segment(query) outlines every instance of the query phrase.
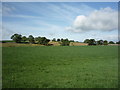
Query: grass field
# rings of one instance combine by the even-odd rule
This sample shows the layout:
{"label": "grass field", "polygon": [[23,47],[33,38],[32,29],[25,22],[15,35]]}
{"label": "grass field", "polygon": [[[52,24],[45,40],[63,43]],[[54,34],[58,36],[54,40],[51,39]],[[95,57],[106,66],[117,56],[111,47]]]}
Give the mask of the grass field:
{"label": "grass field", "polygon": [[118,50],[118,46],[67,46],[63,47],[61,46],[32,46],[34,47],[28,46],[30,47],[3,47],[2,58],[3,66],[2,64],[3,72],[3,79],[2,84],[3,82],[3,88],[117,88],[118,86]]}

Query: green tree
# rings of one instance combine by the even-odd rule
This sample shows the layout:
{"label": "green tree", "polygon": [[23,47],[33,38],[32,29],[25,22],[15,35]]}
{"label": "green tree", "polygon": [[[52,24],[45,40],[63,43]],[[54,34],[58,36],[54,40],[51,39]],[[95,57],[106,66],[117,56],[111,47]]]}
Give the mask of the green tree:
{"label": "green tree", "polygon": [[63,39],[61,42],[61,46],[69,46],[70,42],[68,39]]}
{"label": "green tree", "polygon": [[58,43],[60,40],[61,39],[57,39]]}
{"label": "green tree", "polygon": [[38,42],[39,38],[38,40],[38,37],[36,37],[34,38],[35,42]]}
{"label": "green tree", "polygon": [[108,41],[106,39],[103,43],[104,45],[108,45]]}
{"label": "green tree", "polygon": [[96,45],[96,43],[95,39],[90,39],[88,45]]}
{"label": "green tree", "polygon": [[109,44],[116,44],[112,41],[110,41]]}
{"label": "green tree", "polygon": [[11,36],[11,40],[12,38],[14,42],[15,40],[16,43],[20,43],[22,40],[22,35],[18,34],[15,34]]}
{"label": "green tree", "polygon": [[27,37],[25,36],[23,36],[22,39],[22,41],[25,41],[23,42],[27,41]]}
{"label": "green tree", "polygon": [[116,44],[120,44],[120,41],[119,41],[117,42],[116,43]]}
{"label": "green tree", "polygon": [[87,39],[83,41],[85,42],[83,43],[89,43],[89,39]]}
{"label": "green tree", "polygon": [[63,40],[63,38],[61,38],[61,43]]}
{"label": "green tree", "polygon": [[104,43],[104,41],[102,40],[98,40],[97,43],[99,45],[103,45]]}
{"label": "green tree", "polygon": [[34,38],[32,35],[29,35],[28,40],[29,38],[29,43],[35,43]]}
{"label": "green tree", "polygon": [[74,40],[70,40],[69,42],[76,42]]}
{"label": "green tree", "polygon": [[54,37],[52,41],[56,41],[56,39]]}
{"label": "green tree", "polygon": [[38,44],[43,44],[42,41],[42,37],[37,37],[38,41]]}
{"label": "green tree", "polygon": [[48,45],[48,44],[50,40],[45,37],[38,37],[38,44],[47,45]]}

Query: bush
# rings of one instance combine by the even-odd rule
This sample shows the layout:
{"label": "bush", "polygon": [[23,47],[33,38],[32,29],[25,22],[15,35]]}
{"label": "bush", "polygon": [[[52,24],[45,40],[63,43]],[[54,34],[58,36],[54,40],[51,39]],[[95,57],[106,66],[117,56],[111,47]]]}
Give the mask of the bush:
{"label": "bush", "polygon": [[22,40],[22,35],[18,34],[15,34],[11,36],[11,40],[12,38],[14,42],[15,40],[16,43],[20,43]]}
{"label": "bush", "polygon": [[61,46],[69,46],[70,42],[68,39],[63,39],[61,42]]}

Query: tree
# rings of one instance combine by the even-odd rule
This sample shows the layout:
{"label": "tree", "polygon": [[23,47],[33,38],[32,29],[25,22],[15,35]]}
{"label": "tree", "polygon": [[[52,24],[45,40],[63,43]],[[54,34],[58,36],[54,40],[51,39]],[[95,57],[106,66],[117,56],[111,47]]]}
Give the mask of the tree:
{"label": "tree", "polygon": [[37,37],[38,43],[39,44],[43,44],[42,37]]}
{"label": "tree", "polygon": [[38,43],[39,37],[35,37],[34,39],[36,43]]}
{"label": "tree", "polygon": [[61,39],[57,39],[58,43],[60,40]]}
{"label": "tree", "polygon": [[47,45],[48,45],[48,44],[50,40],[45,37],[38,37],[38,44]]}
{"label": "tree", "polygon": [[45,39],[43,45],[48,45],[48,44],[50,40],[49,39]]}
{"label": "tree", "polygon": [[85,42],[83,43],[89,43],[89,39],[87,39],[83,41]]}
{"label": "tree", "polygon": [[22,42],[23,40],[24,42],[28,40],[27,39],[26,36],[23,36],[22,38]]}
{"label": "tree", "polygon": [[29,35],[28,40],[29,38],[29,43],[35,43],[34,38],[32,35]]}
{"label": "tree", "polygon": [[15,40],[16,43],[20,43],[22,40],[22,35],[18,34],[15,34],[11,36],[11,40],[12,38],[14,42]]}
{"label": "tree", "polygon": [[103,43],[104,45],[108,45],[108,41],[106,39]]}
{"label": "tree", "polygon": [[99,45],[103,45],[104,43],[104,41],[102,40],[98,40],[97,43]]}
{"label": "tree", "polygon": [[56,39],[54,37],[52,41],[56,41]]}
{"label": "tree", "polygon": [[63,40],[63,38],[61,38],[61,43]]}
{"label": "tree", "polygon": [[90,39],[88,45],[96,45],[96,41],[94,39]]}
{"label": "tree", "polygon": [[109,44],[116,44],[112,41],[110,41]]}
{"label": "tree", "polygon": [[116,44],[120,44],[120,41],[119,41],[117,42],[116,43]]}
{"label": "tree", "polygon": [[63,39],[61,42],[61,46],[69,46],[70,43],[68,39]]}
{"label": "tree", "polygon": [[70,40],[69,42],[76,42],[74,40]]}

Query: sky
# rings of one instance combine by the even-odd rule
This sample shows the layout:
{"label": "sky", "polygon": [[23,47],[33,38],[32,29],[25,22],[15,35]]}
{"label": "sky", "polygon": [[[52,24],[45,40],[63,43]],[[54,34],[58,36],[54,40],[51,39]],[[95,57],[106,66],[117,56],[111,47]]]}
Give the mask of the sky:
{"label": "sky", "polygon": [[97,40],[103,39],[102,40],[114,41],[118,41],[118,3],[116,2],[15,2],[2,2],[2,39],[5,40],[9,40],[11,36],[12,35],[16,33],[21,34],[27,36],[32,35],[35,37],[39,36],[44,37],[46,37],[50,39],[57,38],[68,38],[68,39],[82,42],[86,39],[91,39],[93,38]]}

